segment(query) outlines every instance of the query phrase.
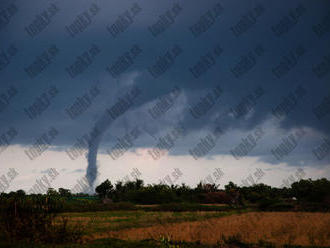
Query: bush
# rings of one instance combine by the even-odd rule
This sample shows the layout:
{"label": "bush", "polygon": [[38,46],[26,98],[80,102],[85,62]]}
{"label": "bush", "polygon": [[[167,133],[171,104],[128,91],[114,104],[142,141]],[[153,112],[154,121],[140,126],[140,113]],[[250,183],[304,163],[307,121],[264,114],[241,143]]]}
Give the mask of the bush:
{"label": "bush", "polygon": [[241,238],[240,234],[235,234],[237,235],[229,236],[228,237],[222,236],[222,238],[223,242],[227,245],[237,247],[235,246],[240,247],[245,247],[247,248],[251,246],[247,244],[242,241],[242,236]]}
{"label": "bush", "polygon": [[230,209],[230,206],[214,206],[202,205],[194,203],[170,203],[166,204],[163,204],[156,206],[152,208],[146,208],[143,210],[148,211],[167,211],[174,212],[193,211],[224,211]]}
{"label": "bush", "polygon": [[276,211],[289,211],[293,210],[295,206],[293,205],[295,204],[283,202],[279,202],[277,203],[271,204],[268,208],[267,210]]}
{"label": "bush", "polygon": [[129,202],[120,202],[104,204],[101,202],[97,200],[77,199],[73,200],[67,201],[64,202],[62,211],[65,212],[87,212],[117,210],[135,210],[136,208],[134,204]]}
{"label": "bush", "polygon": [[3,237],[1,237],[7,241],[23,241],[37,243],[55,243],[71,241],[78,241],[82,235],[82,229],[78,226],[69,228],[66,219],[62,219],[62,222],[56,223],[55,219],[58,213],[62,208],[62,203],[59,199],[47,196],[38,195],[36,196],[28,196],[20,197],[14,196],[7,198],[0,198],[0,227]]}
{"label": "bush", "polygon": [[322,203],[308,202],[300,202],[297,207],[298,212],[299,211],[316,212],[329,212],[330,210],[330,206],[327,204]]}
{"label": "bush", "polygon": [[111,203],[107,205],[107,209],[110,210],[136,210],[137,208],[133,203],[127,202],[119,202],[117,203]]}
{"label": "bush", "polygon": [[210,192],[202,194],[202,202],[205,203],[218,203],[231,204],[231,197],[225,192]]}
{"label": "bush", "polygon": [[269,210],[270,207],[275,204],[279,202],[277,199],[265,198],[264,198],[259,201],[257,207],[258,205],[258,209],[265,211],[263,210]]}

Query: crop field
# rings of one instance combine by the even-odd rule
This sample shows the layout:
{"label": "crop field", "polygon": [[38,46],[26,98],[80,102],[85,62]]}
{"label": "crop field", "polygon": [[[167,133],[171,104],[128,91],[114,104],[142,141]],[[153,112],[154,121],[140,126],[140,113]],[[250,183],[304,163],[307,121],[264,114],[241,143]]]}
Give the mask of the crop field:
{"label": "crop field", "polygon": [[111,211],[93,212],[65,213],[60,215],[57,219],[60,222],[63,217],[69,219],[69,224],[82,226],[87,233],[86,238],[90,237],[111,231],[116,231],[127,230],[134,228],[149,227],[159,225],[182,222],[199,221],[205,220],[211,218],[226,216],[245,211],[234,211],[219,212],[213,211],[183,212],[139,211]]}
{"label": "crop field", "polygon": [[197,247],[219,247],[229,242],[235,243],[240,242],[246,244],[269,243],[280,246],[286,245],[307,246],[330,246],[330,213],[286,212],[240,212],[236,211],[220,212],[163,212],[141,211],[112,211],[110,212],[101,212],[73,213],[63,214],[58,218],[67,217],[70,225],[78,225],[83,227],[86,233],[83,238],[83,243],[87,245],[99,240],[114,239],[124,240],[132,242],[147,240],[159,240],[162,238],[177,242],[184,242],[201,245]]}
{"label": "crop field", "polygon": [[225,190],[217,190],[216,185],[200,184],[195,188],[182,186],[150,185],[144,186],[143,182],[138,180],[124,184],[116,183],[115,190],[108,179],[96,188],[99,194],[92,196],[86,195],[72,195],[69,190],[60,188],[59,192],[51,188],[45,195],[27,195],[22,191],[0,194],[0,247],[25,248],[92,248],[96,247],[125,248],[242,248],[263,248],[278,247],[289,248],[330,247],[330,181],[323,179],[315,181],[305,179],[293,184],[292,188],[277,189],[263,184],[240,188],[231,182],[225,186]]}

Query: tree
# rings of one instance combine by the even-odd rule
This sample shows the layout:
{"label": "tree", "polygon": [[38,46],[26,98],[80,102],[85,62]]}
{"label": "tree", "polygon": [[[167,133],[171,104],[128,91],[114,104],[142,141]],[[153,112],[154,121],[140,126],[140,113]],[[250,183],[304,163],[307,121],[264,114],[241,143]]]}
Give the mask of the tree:
{"label": "tree", "polygon": [[136,179],[135,184],[135,188],[138,190],[142,188],[143,188],[144,183],[143,180],[139,179]]}
{"label": "tree", "polygon": [[330,181],[325,178],[321,178],[323,179],[318,179],[313,181],[312,179],[303,180],[303,179],[299,181],[294,183],[291,185],[292,191],[294,196],[301,200],[302,199],[309,201],[317,202],[321,202],[328,198],[330,194]]}
{"label": "tree", "polygon": [[68,189],[63,188],[59,188],[59,190],[58,191],[61,197],[65,197],[69,198],[73,195],[71,195],[71,191]]}
{"label": "tree", "polygon": [[26,195],[25,191],[20,189],[21,190],[18,190],[16,191],[16,195],[19,197],[24,197]]}
{"label": "tree", "polygon": [[197,186],[195,190],[198,193],[216,192],[218,191],[218,187],[221,185],[217,185],[213,183],[213,184],[206,183],[208,184],[206,184],[202,182],[200,182]]}
{"label": "tree", "polygon": [[225,186],[225,190],[227,193],[233,190],[238,190],[238,186],[231,181],[226,185]]}
{"label": "tree", "polygon": [[48,188],[47,193],[45,193],[49,196],[58,196],[59,195],[57,191],[53,188]]}
{"label": "tree", "polygon": [[111,196],[113,192],[113,186],[111,182],[108,179],[106,180],[98,186],[97,186],[95,190],[96,192],[100,197],[101,198],[111,197]]}
{"label": "tree", "polygon": [[240,188],[235,184],[231,181],[226,185],[225,186],[225,192],[229,195],[231,199],[231,203],[236,205],[237,204],[242,203],[242,200],[240,196]]}

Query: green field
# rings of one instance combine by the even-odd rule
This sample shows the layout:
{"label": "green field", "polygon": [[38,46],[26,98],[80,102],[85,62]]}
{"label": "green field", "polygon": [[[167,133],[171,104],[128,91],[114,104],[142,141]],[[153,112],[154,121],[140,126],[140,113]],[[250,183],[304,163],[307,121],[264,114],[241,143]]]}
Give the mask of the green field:
{"label": "green field", "polygon": [[152,226],[158,224],[171,223],[205,220],[205,219],[219,217],[246,212],[248,210],[236,210],[221,212],[212,211],[204,212],[172,212],[148,211],[139,210],[135,211],[114,211],[67,213],[62,214],[58,217],[59,221],[62,217],[66,217],[69,219],[71,224],[83,225],[87,233],[91,234],[109,231],[118,231],[122,229]]}
{"label": "green field", "polygon": [[[216,185],[204,185],[200,183],[195,189],[183,185],[179,186],[151,185],[143,186],[143,181],[128,182],[124,184],[117,183],[115,189],[108,180],[101,184],[105,193],[97,187],[99,194],[95,196],[80,194],[72,195],[70,191],[62,188],[58,191],[51,189],[44,195],[39,194],[27,195],[21,190],[14,192],[0,194],[0,247],[77,247],[81,248],[92,247],[158,247],[162,248],[205,247],[330,247],[330,211],[328,202],[330,181],[323,179],[314,181],[306,179],[294,184],[291,189],[278,189],[262,184],[240,188],[231,182],[225,186],[225,190],[218,190]],[[293,200],[292,196],[299,197]]]}
{"label": "green field", "polygon": [[[22,243],[8,244],[0,243],[0,247],[28,247],[47,248],[45,247],[68,248],[77,247],[81,248],[102,247],[125,248],[136,247],[183,248],[250,247],[329,247],[330,232],[327,227],[330,222],[330,213],[285,212],[259,212],[247,210],[211,211],[194,211],[170,212],[137,210],[131,211],[108,211],[63,213],[56,217],[56,222],[60,223],[64,219],[68,220],[69,227],[80,228],[84,231],[80,243],[52,244],[28,244]],[[259,234],[263,233],[267,234],[256,239],[254,232]],[[141,237],[134,235],[134,232],[141,233]],[[297,230],[299,226],[305,233]],[[156,235],[150,237],[148,233]]]}
{"label": "green field", "polygon": [[[87,212],[83,212],[63,213],[58,216],[56,221],[60,223],[63,217],[69,220],[69,225],[82,227],[84,233],[83,244],[60,244],[56,245],[42,244],[18,244],[16,243],[12,245],[8,244],[0,244],[0,247],[31,247],[44,248],[48,247],[67,248],[84,248],[101,247],[128,248],[139,247],[144,248],[161,247],[173,247],[160,240],[144,240],[140,241],[124,240],[112,238],[94,238],[101,234],[110,231],[118,231],[126,229],[142,227],[150,227],[156,225],[160,225],[168,223],[176,223],[193,221],[197,221],[247,212],[247,210],[236,210],[220,212],[215,211],[193,212],[186,211],[182,212],[168,212],[154,211],[134,210],[132,211],[109,211]],[[215,247],[213,246],[199,244],[186,242],[181,242],[178,247],[202,248]],[[150,206],[154,208],[158,206]]]}

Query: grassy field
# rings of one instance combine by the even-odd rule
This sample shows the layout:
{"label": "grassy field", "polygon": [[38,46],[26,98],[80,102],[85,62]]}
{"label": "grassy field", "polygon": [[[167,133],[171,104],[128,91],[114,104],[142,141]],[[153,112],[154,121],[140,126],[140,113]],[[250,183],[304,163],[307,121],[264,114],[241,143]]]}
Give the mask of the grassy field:
{"label": "grassy field", "polygon": [[147,239],[155,239],[161,236],[171,237],[171,239],[177,241],[196,242],[213,245],[223,241],[223,236],[227,239],[234,237],[245,243],[256,243],[262,240],[281,245],[285,244],[306,246],[311,245],[322,246],[320,245],[330,246],[330,214],[326,213],[304,213],[282,212],[255,212],[238,215],[234,215],[197,221],[178,223],[165,223],[161,225],[155,225],[151,227],[135,228],[119,231],[109,232],[107,236],[122,239],[142,240]]}
{"label": "grassy field", "polygon": [[11,245],[1,246],[0,240],[0,247],[51,247],[64,248],[75,247],[79,248],[100,247],[135,247],[186,248],[237,247],[275,247],[289,246],[285,247],[330,247],[330,213],[284,212],[253,212],[246,210],[235,210],[218,212],[214,211],[174,212],[148,211],[140,210],[136,211],[111,211],[99,212],[65,213],[56,218],[59,223],[62,218],[67,218],[69,225],[83,227],[84,235],[81,244],[72,244],[51,246],[43,245]]}
{"label": "grassy field", "polygon": [[330,213],[282,212],[256,212],[240,211],[236,210],[223,212],[160,212],[144,211],[121,211],[74,213],[61,214],[69,219],[70,224],[77,224],[84,227],[86,234],[83,239],[83,243],[99,242],[102,238],[104,240],[112,238],[123,240],[128,240],[132,242],[139,240],[158,240],[162,237],[166,237],[178,242],[186,242],[200,244],[204,247],[225,243],[225,241],[230,241],[255,244],[262,240],[279,245],[322,246],[330,246]]}
{"label": "grassy field", "polygon": [[137,210],[139,211],[114,211],[94,212],[68,213],[62,214],[58,217],[59,221],[63,217],[69,218],[69,223],[76,225],[84,226],[85,232],[89,234],[86,237],[93,239],[93,237],[109,231],[120,231],[124,229],[147,227],[158,225],[163,225],[171,223],[175,223],[207,220],[205,219],[220,217],[247,212],[249,210],[236,210],[220,212],[215,211],[181,212],[172,212],[150,211]]}

